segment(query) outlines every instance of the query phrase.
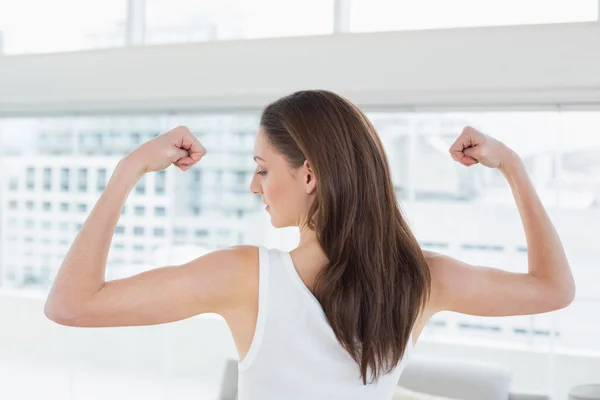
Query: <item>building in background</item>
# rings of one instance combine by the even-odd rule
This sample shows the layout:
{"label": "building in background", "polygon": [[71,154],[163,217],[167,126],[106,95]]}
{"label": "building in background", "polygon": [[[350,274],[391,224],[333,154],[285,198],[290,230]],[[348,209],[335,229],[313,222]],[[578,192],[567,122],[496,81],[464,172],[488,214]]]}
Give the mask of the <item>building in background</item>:
{"label": "building in background", "polygon": [[[4,176],[2,226],[3,231],[1,261],[4,287],[47,289],[76,234],[88,216],[120,159],[140,144],[158,135],[159,118],[139,119],[134,127],[125,119],[79,118],[75,126],[70,120],[45,121],[22,133],[27,145],[7,147],[2,160],[2,170],[7,172]],[[236,244],[260,242],[264,236],[263,224],[251,223],[261,204],[260,198],[248,192],[254,162],[252,155],[257,122],[253,119],[219,116],[193,119],[190,126],[211,152],[193,169],[186,173],[173,168],[144,175],[132,191],[122,211],[109,254],[108,271],[111,276],[127,276],[155,266],[156,253],[175,246],[197,246],[199,254],[204,249],[214,249]],[[187,259],[195,258],[192,253]]]}

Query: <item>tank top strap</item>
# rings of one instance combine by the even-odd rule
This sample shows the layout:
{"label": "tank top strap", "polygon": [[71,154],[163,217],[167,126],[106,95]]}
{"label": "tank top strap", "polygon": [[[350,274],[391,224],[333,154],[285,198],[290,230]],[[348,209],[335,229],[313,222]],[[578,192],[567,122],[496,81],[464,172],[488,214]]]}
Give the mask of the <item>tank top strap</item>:
{"label": "tank top strap", "polygon": [[258,310],[255,330],[251,344],[249,349],[243,360],[240,361],[238,365],[240,371],[244,371],[249,368],[256,356],[261,345],[264,333],[267,317],[269,294],[270,251],[271,250],[263,246],[258,246],[259,254],[259,279],[258,302]]}

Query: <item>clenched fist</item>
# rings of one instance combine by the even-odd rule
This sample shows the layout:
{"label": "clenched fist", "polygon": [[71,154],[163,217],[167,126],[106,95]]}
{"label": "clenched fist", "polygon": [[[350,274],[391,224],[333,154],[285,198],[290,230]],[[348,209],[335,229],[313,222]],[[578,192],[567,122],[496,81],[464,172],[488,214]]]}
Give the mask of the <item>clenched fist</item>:
{"label": "clenched fist", "polygon": [[186,171],[199,161],[207,152],[207,151],[187,127],[180,126],[143,144],[125,157],[131,161],[133,166],[141,175],[148,172],[163,170],[172,164],[175,165],[183,171]]}
{"label": "clenched fist", "polygon": [[497,168],[502,170],[507,164],[513,162],[517,156],[512,150],[503,143],[468,126],[463,129],[461,134],[452,145],[449,150],[451,155],[454,160],[468,167],[478,163],[490,168]]}

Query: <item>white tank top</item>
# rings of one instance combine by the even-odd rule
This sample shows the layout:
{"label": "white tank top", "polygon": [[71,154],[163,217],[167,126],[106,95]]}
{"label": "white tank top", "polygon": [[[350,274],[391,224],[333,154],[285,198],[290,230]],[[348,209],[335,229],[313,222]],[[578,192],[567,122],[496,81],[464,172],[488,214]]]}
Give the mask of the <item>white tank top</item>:
{"label": "white tank top", "polygon": [[238,364],[238,400],[324,400],[390,400],[401,373],[413,350],[412,333],[403,358],[391,373],[380,376],[378,382],[363,384],[360,378],[359,367],[337,340],[319,302],[305,285],[296,270],[289,252],[259,246],[259,279],[258,314],[255,332],[248,353]]}

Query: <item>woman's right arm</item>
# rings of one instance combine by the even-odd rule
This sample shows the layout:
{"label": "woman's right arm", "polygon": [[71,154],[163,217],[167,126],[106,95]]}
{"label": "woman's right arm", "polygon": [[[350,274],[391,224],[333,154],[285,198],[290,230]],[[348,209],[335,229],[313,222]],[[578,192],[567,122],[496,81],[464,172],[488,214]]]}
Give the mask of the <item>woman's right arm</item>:
{"label": "woman's right arm", "polygon": [[209,312],[224,315],[245,302],[247,296],[252,294],[251,285],[257,285],[257,279],[251,265],[257,265],[258,252],[255,246],[235,246],[228,249],[215,251],[183,265],[169,266],[148,271],[128,278],[109,281],[105,281],[105,271],[110,245],[122,206],[141,175],[148,171],[162,170],[172,164],[185,171],[197,162],[206,151],[187,128],[179,127],[144,144],[120,162],[105,189],[75,239],[58,272],[45,305],[45,313],[48,318],[62,325],[94,327],[148,325],[170,322]]}

